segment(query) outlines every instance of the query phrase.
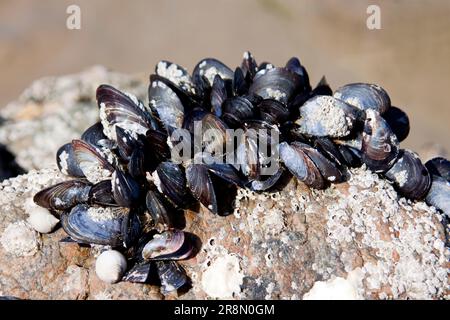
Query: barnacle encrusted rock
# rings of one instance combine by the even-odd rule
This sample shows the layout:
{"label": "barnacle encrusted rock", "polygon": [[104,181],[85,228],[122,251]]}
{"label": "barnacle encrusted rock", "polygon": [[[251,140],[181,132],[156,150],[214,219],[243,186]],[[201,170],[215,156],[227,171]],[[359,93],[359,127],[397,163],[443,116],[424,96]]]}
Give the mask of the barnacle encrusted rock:
{"label": "barnacle encrusted rock", "polygon": [[[202,243],[199,253],[194,258],[181,262],[192,281],[192,289],[177,298],[182,299],[226,298],[249,299],[353,298],[362,299],[392,298],[397,299],[436,299],[448,297],[449,277],[448,221],[434,209],[421,202],[411,202],[399,196],[388,182],[363,168],[352,169],[349,181],[321,191],[313,190],[293,179],[281,191],[261,194],[242,189],[238,191],[234,214],[227,217],[216,216],[201,207],[200,212],[186,211],[186,231],[196,234]],[[28,224],[27,202],[37,191],[66,179],[55,167],[54,155],[58,146],[77,136],[97,119],[98,109],[91,97],[96,86],[103,82],[115,84],[142,97],[146,89],[145,79],[141,83],[132,77],[113,74],[99,67],[77,75],[39,80],[16,101],[0,112],[9,120],[0,130],[0,141],[8,143],[18,157],[18,162],[27,169],[40,168],[18,177],[0,183],[0,295],[39,299],[164,299],[156,286],[120,282],[112,285],[102,282],[95,273],[95,258],[104,249],[97,246],[90,249],[71,243],[58,242],[67,235],[61,229],[49,234],[37,234]]]}

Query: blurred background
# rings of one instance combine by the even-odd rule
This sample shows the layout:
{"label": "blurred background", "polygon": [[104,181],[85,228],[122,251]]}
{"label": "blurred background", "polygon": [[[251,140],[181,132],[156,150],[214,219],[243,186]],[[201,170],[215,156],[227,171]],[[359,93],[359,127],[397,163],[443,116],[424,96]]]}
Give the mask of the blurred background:
{"label": "blurred background", "polygon": [[[450,0],[399,0],[381,1],[347,0],[343,1],[285,0],[201,0],[180,1],[166,0],[149,1],[141,0],[69,0],[0,0],[0,107],[16,98],[33,80],[44,76],[73,73],[98,63],[117,71],[147,75],[152,72],[156,63],[161,59],[171,60],[191,70],[202,57],[213,56],[234,67],[240,64],[244,50],[251,50],[258,62],[269,61],[275,64],[283,64],[292,56],[298,56],[309,71],[313,86],[324,74],[334,89],[346,83],[359,81],[377,83],[389,91],[393,104],[405,110],[410,116],[412,130],[409,137],[402,145],[414,149],[421,148],[425,142],[437,143],[450,151],[450,99],[445,96],[450,90]],[[66,9],[71,3],[81,7],[81,30],[67,30],[66,25]],[[381,30],[369,30],[366,25],[367,8],[372,3],[381,8]]]}

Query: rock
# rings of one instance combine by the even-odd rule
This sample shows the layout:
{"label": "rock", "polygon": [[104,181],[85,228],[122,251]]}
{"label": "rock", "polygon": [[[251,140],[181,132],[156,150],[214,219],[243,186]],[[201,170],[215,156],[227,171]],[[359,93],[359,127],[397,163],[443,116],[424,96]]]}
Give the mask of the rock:
{"label": "rock", "polygon": [[448,298],[449,249],[446,240],[448,221],[437,211],[423,202],[413,202],[400,198],[389,183],[363,168],[353,169],[349,181],[321,191],[313,190],[292,179],[281,191],[259,194],[242,189],[238,190],[234,214],[226,217],[216,216],[202,207],[199,212],[185,211],[186,230],[197,235],[202,243],[200,250],[194,258],[181,262],[192,280],[192,288],[183,294],[164,297],[156,286],[120,282],[115,284],[107,284],[100,280],[95,273],[95,259],[105,248],[98,246],[89,248],[58,241],[66,236],[62,228],[46,235],[37,233],[27,223],[26,203],[37,191],[66,179],[54,166],[54,156],[58,146],[80,135],[82,130],[96,121],[97,109],[93,100],[95,86],[101,82],[110,83],[145,98],[146,84],[131,77],[110,73],[102,68],[94,68],[77,75],[40,80],[35,83],[17,100],[0,113],[9,120],[0,130],[0,142],[6,142],[17,155],[19,164],[32,171],[27,174],[3,181],[0,188],[0,295],[25,299],[208,299],[220,298],[253,299],[351,298],[372,299],[433,299]]}

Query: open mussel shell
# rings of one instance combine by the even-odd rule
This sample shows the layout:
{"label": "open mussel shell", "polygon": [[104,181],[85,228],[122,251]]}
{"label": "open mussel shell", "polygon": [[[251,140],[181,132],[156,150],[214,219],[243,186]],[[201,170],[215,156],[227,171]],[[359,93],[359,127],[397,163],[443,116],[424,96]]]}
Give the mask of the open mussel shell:
{"label": "open mussel shell", "polygon": [[260,75],[256,75],[252,84],[249,89],[249,93],[255,95],[262,97],[264,99],[275,99],[285,104],[300,90],[302,83],[301,77],[297,74],[285,68],[272,68]]}
{"label": "open mussel shell", "polygon": [[113,247],[121,246],[123,241],[122,230],[122,224],[124,219],[128,219],[129,209],[127,208],[111,207],[93,207],[83,204],[78,204],[69,213],[65,212],[61,214],[61,224],[64,230],[71,238],[80,243],[91,244],[109,245]]}
{"label": "open mussel shell", "polygon": [[56,159],[57,165],[59,169],[63,174],[68,175],[74,177],[80,177],[78,178],[84,177],[84,174],[77,161],[76,162],[75,154],[73,148],[72,143],[67,143],[59,148],[56,154]]}
{"label": "open mussel shell", "polygon": [[218,75],[224,80],[233,80],[234,74],[232,70],[220,61],[216,59],[212,58],[207,58],[200,61],[195,67],[193,71],[192,76],[194,82],[197,87],[203,87],[206,85],[201,83],[205,81],[209,82],[206,84],[212,87],[215,76]]}
{"label": "open mussel shell", "polygon": [[145,246],[142,251],[142,257],[146,260],[180,260],[189,258],[193,251],[193,243],[189,235],[182,231],[178,230],[167,230],[160,234],[156,234]]}
{"label": "open mussel shell", "polygon": [[406,113],[402,110],[392,105],[384,114],[381,114],[391,128],[394,133],[397,137],[398,141],[401,142],[405,140],[409,134],[410,130],[410,126],[409,119]]}
{"label": "open mussel shell", "polygon": [[287,142],[282,142],[279,146],[279,150],[280,158],[284,164],[293,175],[299,180],[303,182],[310,187],[317,189],[322,189],[327,186],[327,182],[323,177],[315,163],[311,159],[303,149],[310,146],[297,142],[293,142],[290,146]]}
{"label": "open mussel shell", "polygon": [[358,109],[344,102],[330,96],[318,95],[308,100],[304,105],[300,107],[300,118],[296,122],[299,126],[300,133],[310,136],[321,137],[326,137],[337,138],[349,136],[356,127],[362,116],[362,112]]}
{"label": "open mussel shell", "polygon": [[186,182],[186,178],[184,170],[182,166],[169,161],[165,161],[160,163],[157,168],[153,174],[154,178],[154,182],[160,192],[164,194],[176,207],[184,208],[192,203],[192,197],[188,190]]}
{"label": "open mussel shell", "polygon": [[166,128],[168,134],[171,134],[174,129],[181,128],[183,124],[185,109],[180,99],[172,89],[161,80],[153,80],[150,85],[148,90],[149,104],[151,108],[157,112],[159,118]]}
{"label": "open mussel shell", "polygon": [[78,204],[87,203],[89,198],[89,193],[91,189],[91,185],[86,182],[78,180],[71,180],[62,182],[42,190],[35,194],[33,199],[35,203],[42,207],[52,210],[65,210],[73,207]]}
{"label": "open mussel shell", "polygon": [[173,261],[156,261],[156,265],[158,273],[161,283],[161,292],[165,295],[178,290],[186,285],[189,285],[190,281],[185,271],[177,262]]}
{"label": "open mussel shell", "polygon": [[372,109],[382,114],[386,112],[390,108],[391,104],[390,98],[386,91],[378,85],[365,83],[352,83],[339,88],[334,92],[334,97],[358,108],[364,110]]}
{"label": "open mussel shell", "polygon": [[117,169],[112,175],[111,184],[113,196],[116,203],[120,206],[125,207],[129,207],[136,206],[141,195],[140,185],[128,174]]}
{"label": "open mussel shell", "polygon": [[109,85],[102,85],[98,87],[96,95],[98,104],[100,109],[100,117],[104,133],[108,138],[117,141],[115,127],[118,126],[134,134],[140,134],[144,135],[150,129],[156,130],[160,128],[159,120],[153,116],[151,112],[134,96],[122,92]]}
{"label": "open mussel shell", "polygon": [[201,164],[189,164],[186,169],[186,174],[187,184],[193,195],[196,199],[210,211],[215,214],[218,214],[218,206],[215,192],[213,183],[210,176],[208,169],[205,165]]}
{"label": "open mussel shell", "polygon": [[110,179],[111,176],[114,170],[113,166],[107,161],[105,156],[100,150],[93,146],[81,140],[72,140],[72,146],[74,151],[74,155],[77,162],[85,177],[92,183],[96,183],[106,179]]}
{"label": "open mussel shell", "polygon": [[431,175],[438,176],[442,177],[448,181],[450,181],[450,161],[442,157],[435,157],[435,158],[428,160],[425,165],[429,171]]}
{"label": "open mussel shell", "polygon": [[91,187],[89,193],[89,203],[91,204],[103,206],[118,206],[113,196],[111,180],[105,180],[99,182]]}
{"label": "open mussel shell", "polygon": [[236,96],[238,97],[233,97],[228,99],[224,101],[223,106],[223,114],[222,119],[231,127],[238,127],[242,123],[249,119],[251,119],[254,115],[254,107],[252,103],[246,97],[240,96]]}
{"label": "open mussel shell", "polygon": [[450,182],[446,179],[442,177],[438,176],[433,176],[431,187],[425,199],[428,204],[435,207],[443,212],[450,218]]}
{"label": "open mussel shell", "polygon": [[366,164],[369,169],[378,173],[384,172],[390,169],[397,159],[399,152],[399,143],[395,135],[385,120],[380,115],[377,111],[370,109],[366,110],[366,120],[364,126],[362,145],[362,161]]}
{"label": "open mussel shell", "polygon": [[416,153],[408,150],[401,150],[398,159],[392,167],[385,174],[386,177],[393,182],[396,189],[400,194],[410,199],[417,200],[423,199],[427,194],[431,184],[431,177],[428,171],[421,161]]}
{"label": "open mussel shell", "polygon": [[186,69],[174,63],[162,60],[156,65],[155,70],[156,74],[167,79],[180,88],[181,90],[195,94],[195,86],[189,73]]}

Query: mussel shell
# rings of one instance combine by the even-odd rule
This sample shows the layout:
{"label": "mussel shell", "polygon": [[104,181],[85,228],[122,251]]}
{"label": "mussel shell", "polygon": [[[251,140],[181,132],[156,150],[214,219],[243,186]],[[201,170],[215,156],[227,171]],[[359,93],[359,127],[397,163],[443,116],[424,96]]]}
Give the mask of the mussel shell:
{"label": "mussel shell", "polygon": [[406,139],[409,134],[410,130],[410,126],[409,119],[406,113],[402,110],[392,105],[382,116],[386,121],[391,128],[394,133],[397,137],[398,141],[401,142]]}
{"label": "mussel shell", "polygon": [[111,183],[112,187],[112,191],[115,201],[119,206],[126,207],[131,207],[136,205],[141,195],[140,186],[130,175],[126,173],[119,170],[116,170],[112,175]]}
{"label": "mussel shell", "polygon": [[131,155],[135,149],[140,147],[141,145],[138,140],[133,137],[130,132],[127,131],[120,127],[115,128],[117,140],[117,149],[120,156],[124,161],[129,161]]}
{"label": "mussel shell", "polygon": [[128,215],[128,217],[125,217],[122,222],[121,231],[123,239],[123,243],[126,248],[129,248],[135,244],[141,236],[142,230],[141,224],[136,211],[135,210],[131,210]]}
{"label": "mussel shell", "polygon": [[122,281],[137,283],[146,283],[148,282],[150,277],[151,271],[155,266],[153,263],[149,262],[145,262],[141,263],[136,263],[131,269],[126,272],[122,279]]}
{"label": "mussel shell", "polygon": [[344,181],[344,175],[341,171],[337,166],[337,164],[333,162],[328,159],[316,149],[305,144],[303,144],[302,149],[306,154],[314,163],[321,174],[323,178],[324,178],[330,182],[335,183],[339,183]]}
{"label": "mussel shell", "polygon": [[89,192],[89,203],[98,205],[103,206],[118,206],[114,199],[112,189],[111,180],[104,180],[92,186]]}
{"label": "mussel shell", "polygon": [[195,94],[195,86],[189,73],[186,69],[174,63],[162,60],[156,65],[155,70],[156,74],[167,79],[180,88],[181,90]]}
{"label": "mussel shell", "polygon": [[59,148],[56,154],[56,159],[57,165],[59,169],[63,174],[72,176],[73,177],[80,177],[78,178],[84,177],[84,174],[77,162],[75,156],[72,144],[68,142]]}
{"label": "mussel shell", "polygon": [[174,129],[182,127],[184,119],[185,108],[177,94],[167,85],[163,82],[159,80],[153,80],[150,85],[148,90],[149,102],[150,107],[155,110],[166,129],[168,134],[171,134]]}
{"label": "mussel shell", "polygon": [[187,184],[192,193],[197,200],[202,204],[210,211],[215,214],[218,214],[218,206],[215,192],[213,184],[208,169],[205,165],[201,164],[191,164],[187,166],[186,171]]}
{"label": "mussel shell", "polygon": [[241,64],[241,68],[243,72],[244,77],[249,79],[252,80],[258,70],[258,66],[256,61],[252,54],[248,51],[245,51],[243,55],[243,60]]}
{"label": "mussel shell", "polygon": [[366,111],[367,116],[364,126],[362,145],[362,159],[369,169],[378,173],[386,172],[388,170],[394,165],[399,153],[399,143],[395,135],[385,120],[380,115],[377,111],[370,109]]}
{"label": "mussel shell", "polygon": [[190,240],[189,236],[185,232],[178,230],[167,230],[160,234],[156,234],[145,246],[142,251],[142,257],[146,260],[180,260],[189,258],[191,256],[193,249],[193,244]]}
{"label": "mussel shell", "polygon": [[435,158],[428,160],[425,165],[429,171],[431,175],[439,176],[447,180],[448,181],[450,181],[450,161],[442,157],[435,157]]}
{"label": "mussel shell", "polygon": [[177,263],[174,261],[156,261],[157,270],[162,286],[160,291],[164,294],[169,294],[169,293],[177,290],[190,283],[189,279],[186,274],[185,270]]}
{"label": "mussel shell", "polygon": [[227,99],[228,94],[227,93],[225,82],[220,76],[221,75],[216,75],[213,82],[210,99],[211,106],[211,110],[217,117],[221,117],[222,115],[222,106],[223,102]]}
{"label": "mussel shell", "polygon": [[147,192],[146,199],[146,206],[155,226],[159,230],[166,230],[174,227],[178,223],[179,217],[182,217],[182,212],[173,207],[173,205],[160,193],[156,189],[151,189]]}
{"label": "mussel shell", "polygon": [[223,120],[231,127],[236,127],[245,121],[252,118],[254,115],[254,106],[246,97],[239,96],[233,97],[228,99],[224,101],[223,106]]}
{"label": "mussel shell", "polygon": [[82,140],[90,144],[99,148],[104,147],[104,141],[108,139],[107,138],[103,132],[103,127],[101,123],[102,122],[98,122],[93,125],[87,129],[85,130],[81,136],[81,140]]}
{"label": "mussel shell", "polygon": [[100,150],[93,146],[81,140],[73,140],[72,143],[75,158],[85,177],[92,183],[96,183],[103,180],[110,178],[114,170],[113,166],[107,161],[105,157]]}
{"label": "mussel shell", "polygon": [[[169,159],[171,155],[169,147],[167,143],[168,138],[167,134],[159,130],[153,130],[151,129],[146,132],[144,143],[144,149],[146,153],[146,164],[150,165],[149,161],[153,160],[158,163],[165,160]],[[148,153],[151,156],[147,157]]]}
{"label": "mussel shell", "polygon": [[156,130],[160,129],[160,125],[159,120],[155,118],[149,110],[134,96],[122,92],[109,85],[100,85],[97,90],[97,100],[100,110],[100,117],[104,133],[109,139],[116,140],[115,131],[115,127],[118,126],[135,134],[145,134],[150,129]]}
{"label": "mussel shell", "polygon": [[362,110],[366,110],[371,109],[375,110],[381,114],[385,113],[389,109],[391,105],[390,97],[384,89],[379,86],[374,84],[362,83],[352,83],[339,88],[334,92],[334,97],[358,108]]}
{"label": "mussel shell", "polygon": [[250,85],[244,75],[243,70],[239,67],[238,66],[235,70],[232,85],[233,91],[237,97],[245,94],[248,93],[249,85]]}
{"label": "mussel shell", "polygon": [[437,176],[433,176],[433,180],[431,184],[431,187],[426,197],[426,202],[430,205],[435,207],[443,212],[450,218],[450,182],[444,178]]}
{"label": "mussel shell", "polygon": [[42,207],[52,210],[65,210],[73,207],[78,204],[87,203],[89,198],[89,193],[91,189],[91,185],[86,182],[78,180],[69,180],[57,184],[42,190],[35,194],[33,199],[35,203]]}
{"label": "mussel shell", "polygon": [[218,60],[213,58],[207,58],[200,61],[195,67],[192,74],[193,80],[198,87],[201,80],[204,76],[208,82],[209,86],[213,86],[214,77],[218,74],[224,80],[233,80],[234,74],[232,70],[224,64]]}
{"label": "mussel shell", "polygon": [[264,99],[275,99],[285,104],[300,90],[303,82],[299,75],[285,68],[275,68],[265,71],[263,74],[255,76],[254,80],[249,89],[249,93],[262,97]]}
{"label": "mussel shell", "polygon": [[61,214],[61,224],[64,230],[70,237],[78,242],[88,244],[92,244],[109,245],[113,247],[121,246],[123,240],[122,233],[122,227],[123,219],[127,219],[129,210],[126,208],[116,208],[112,207],[108,208],[94,207],[90,207],[84,204],[80,204],[71,209],[70,213],[65,212]]}
{"label": "mussel shell", "polygon": [[329,96],[318,95],[308,100],[304,105],[300,107],[300,118],[296,122],[299,126],[300,133],[317,137],[329,137],[336,138],[349,136],[356,127],[362,116],[360,110],[344,102]]}
{"label": "mussel shell", "polygon": [[385,173],[385,175],[389,180],[393,181],[396,189],[400,194],[410,199],[417,200],[423,199],[429,191],[431,183],[431,177],[428,171],[421,161],[416,153],[408,150],[401,150],[398,159],[392,167],[392,168]]}
{"label": "mussel shell", "polygon": [[296,57],[291,57],[286,64],[286,68],[292,72],[297,74],[298,75],[299,75],[302,80],[302,89],[308,91],[312,90],[311,89],[309,78],[309,76],[305,67],[301,64],[300,60]]}
{"label": "mussel shell", "polygon": [[359,167],[362,165],[362,154],[360,150],[344,145],[339,145],[338,147],[339,151],[344,159],[347,166],[350,167],[354,168]]}
{"label": "mussel shell", "polygon": [[289,119],[290,113],[288,108],[284,105],[278,101],[274,99],[266,99],[261,102],[258,106],[259,115],[262,120],[271,124],[279,124],[283,123]]}
{"label": "mussel shell", "polygon": [[270,175],[266,177],[260,177],[261,180],[251,180],[248,187],[254,191],[265,191],[270,189],[275,186],[280,179],[284,172],[284,168],[280,166],[279,166],[278,170],[272,175]]}
{"label": "mussel shell", "polygon": [[339,150],[339,148],[333,141],[328,138],[324,137],[320,137],[316,139],[314,139],[314,147],[321,152],[321,153],[340,166],[342,166],[347,165],[346,161]]}
{"label": "mussel shell", "polygon": [[317,189],[322,189],[327,186],[327,182],[322,176],[319,170],[315,164],[310,158],[303,150],[305,146],[310,147],[302,143],[294,142],[290,145],[286,142],[282,142],[279,147],[280,158],[291,173],[298,179],[303,182],[310,187]]}
{"label": "mussel shell", "polygon": [[160,190],[175,206],[183,208],[187,206],[192,202],[192,198],[187,187],[186,182],[186,178],[185,173],[183,169],[180,165],[170,162],[166,161],[159,164],[156,170],[157,175],[159,180],[159,186],[157,185]]}
{"label": "mussel shell", "polygon": [[227,136],[227,132],[228,126],[219,118],[208,112],[201,120],[202,138],[202,142],[204,151],[214,157],[219,157],[223,155],[225,150],[226,144],[228,140]]}

